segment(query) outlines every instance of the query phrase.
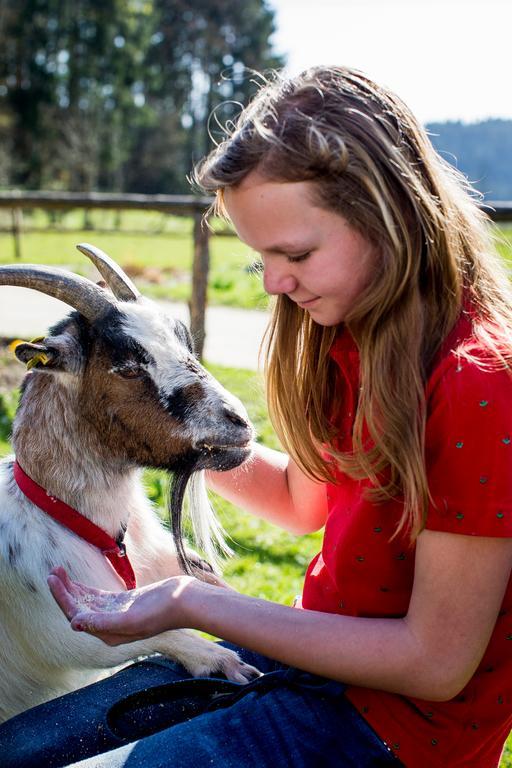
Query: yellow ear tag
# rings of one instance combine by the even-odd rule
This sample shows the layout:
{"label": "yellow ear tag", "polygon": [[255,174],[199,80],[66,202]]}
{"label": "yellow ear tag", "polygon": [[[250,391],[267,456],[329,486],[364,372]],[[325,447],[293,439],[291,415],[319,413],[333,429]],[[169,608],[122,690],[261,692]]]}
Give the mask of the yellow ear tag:
{"label": "yellow ear tag", "polygon": [[[38,363],[45,365],[49,362],[50,358],[48,356],[45,352],[41,351],[28,361],[26,365],[28,371]],[[24,341],[19,339],[14,339],[9,345],[9,350],[14,353],[16,349],[19,345],[28,343]],[[44,336],[40,336],[32,339],[30,343],[37,343],[43,341],[45,337]]]}
{"label": "yellow ear tag", "polygon": [[[13,352],[14,353],[16,348],[21,344],[28,343],[23,340],[19,339],[14,339],[8,346],[9,351]],[[40,336],[31,340],[29,343],[38,343],[44,340],[45,336]]]}
{"label": "yellow ear tag", "polygon": [[41,351],[28,361],[26,365],[27,370],[29,370],[33,367],[38,363],[45,365],[49,362],[50,359],[46,353]]}
{"label": "yellow ear tag", "polygon": [[19,339],[14,339],[8,346],[9,351],[13,352],[14,353],[18,345],[27,343]]}

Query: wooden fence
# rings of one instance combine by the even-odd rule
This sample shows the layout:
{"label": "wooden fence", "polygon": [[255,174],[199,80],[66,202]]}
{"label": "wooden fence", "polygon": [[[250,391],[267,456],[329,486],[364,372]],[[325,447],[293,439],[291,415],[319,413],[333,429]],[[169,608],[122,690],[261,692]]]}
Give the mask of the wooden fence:
{"label": "wooden fence", "polygon": [[[35,192],[15,191],[0,191],[0,209],[9,209],[12,213],[12,229],[15,245],[15,253],[19,256],[21,252],[20,242],[22,226],[21,210],[38,208],[49,211],[54,210],[68,211],[73,209],[148,210],[157,211],[178,216],[192,216],[193,222],[192,289],[189,304],[191,331],[195,339],[198,356],[202,357],[205,335],[205,317],[207,297],[207,286],[209,266],[209,231],[205,221],[205,215],[213,200],[207,197],[163,195],[119,194],[93,192],[87,193],[40,191]],[[484,208],[492,220],[499,222],[512,222],[512,201],[507,202],[487,201]]]}

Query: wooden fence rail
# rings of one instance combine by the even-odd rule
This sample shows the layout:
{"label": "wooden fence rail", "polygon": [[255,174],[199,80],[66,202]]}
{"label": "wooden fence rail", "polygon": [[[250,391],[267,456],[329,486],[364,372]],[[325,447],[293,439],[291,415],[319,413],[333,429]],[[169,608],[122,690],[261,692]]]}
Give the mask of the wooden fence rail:
{"label": "wooden fence rail", "polygon": [[0,191],[0,208],[42,208],[48,210],[69,210],[78,208],[127,209],[157,210],[175,215],[190,215],[197,211],[204,212],[212,202],[212,198],[189,195],[146,195],[140,194],[88,192],[90,193],[73,192],[34,191]]}
{"label": "wooden fence rail", "polygon": [[[187,195],[168,195],[118,194],[94,192],[14,191],[0,191],[0,209],[9,209],[12,213],[12,229],[15,245],[15,254],[19,259],[21,254],[20,242],[22,223],[21,210],[28,209],[60,210],[65,211],[75,209],[148,210],[157,211],[178,216],[192,216],[193,220],[192,289],[189,305],[191,331],[195,339],[198,356],[202,357],[205,335],[205,319],[209,262],[209,230],[204,220],[207,212],[212,202],[212,198]],[[512,222],[512,201],[487,201],[484,207],[490,218],[497,222]]]}

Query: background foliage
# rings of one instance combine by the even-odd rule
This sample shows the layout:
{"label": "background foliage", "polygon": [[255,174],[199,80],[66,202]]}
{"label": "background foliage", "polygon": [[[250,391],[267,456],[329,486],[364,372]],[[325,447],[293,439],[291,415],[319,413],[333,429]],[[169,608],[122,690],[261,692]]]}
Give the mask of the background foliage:
{"label": "background foliage", "polygon": [[189,188],[185,176],[196,161],[211,148],[207,117],[223,101],[222,120],[230,119],[240,108],[235,102],[246,102],[256,86],[247,72],[282,66],[283,60],[272,53],[269,40],[274,30],[274,13],[262,0],[245,0],[241,3],[212,0],[18,0],[0,0],[0,184],[36,189],[47,188],[178,193]]}
{"label": "background foliage", "polygon": [[[261,0],[21,0],[0,0],[0,186],[30,189],[95,190],[176,194],[190,190],[186,177],[195,162],[205,154],[221,133],[214,116],[223,124],[233,118],[255,90],[262,77],[250,74],[284,66],[284,59],[273,52],[274,10]],[[512,199],[512,120],[489,120],[473,124],[457,122],[427,124],[434,145],[492,200]]]}

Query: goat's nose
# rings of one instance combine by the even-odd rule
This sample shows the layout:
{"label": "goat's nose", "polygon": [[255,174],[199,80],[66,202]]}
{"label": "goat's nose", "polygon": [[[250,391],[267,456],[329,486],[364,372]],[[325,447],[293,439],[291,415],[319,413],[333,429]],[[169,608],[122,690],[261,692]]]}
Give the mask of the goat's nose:
{"label": "goat's nose", "polygon": [[230,408],[224,408],[224,414],[228,420],[236,426],[248,428],[249,426],[247,420],[237,413],[237,412]]}

